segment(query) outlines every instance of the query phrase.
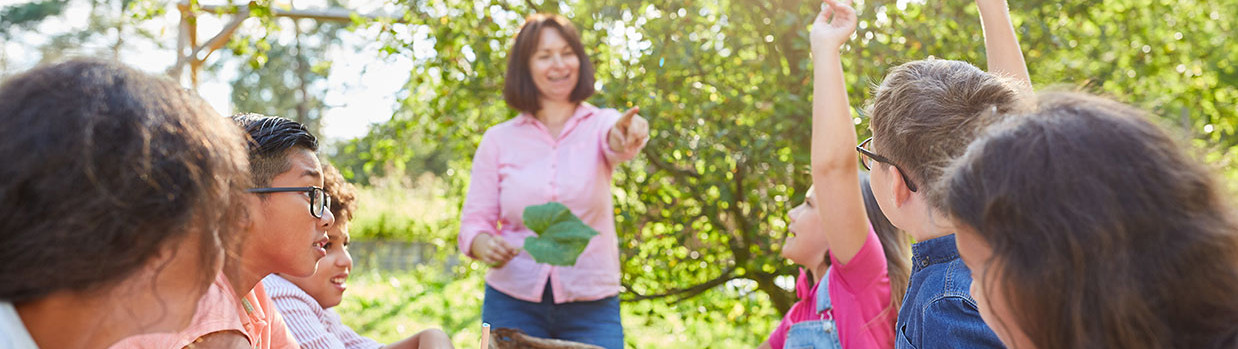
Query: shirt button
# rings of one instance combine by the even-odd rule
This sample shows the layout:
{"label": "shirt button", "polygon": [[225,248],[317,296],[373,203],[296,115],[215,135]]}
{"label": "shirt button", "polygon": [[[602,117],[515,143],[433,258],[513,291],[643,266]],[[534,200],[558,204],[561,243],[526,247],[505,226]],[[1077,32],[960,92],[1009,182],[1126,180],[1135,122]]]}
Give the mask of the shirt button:
{"label": "shirt button", "polygon": [[927,267],[929,263],[928,259],[923,259],[922,261],[921,259],[920,266],[923,267]]}

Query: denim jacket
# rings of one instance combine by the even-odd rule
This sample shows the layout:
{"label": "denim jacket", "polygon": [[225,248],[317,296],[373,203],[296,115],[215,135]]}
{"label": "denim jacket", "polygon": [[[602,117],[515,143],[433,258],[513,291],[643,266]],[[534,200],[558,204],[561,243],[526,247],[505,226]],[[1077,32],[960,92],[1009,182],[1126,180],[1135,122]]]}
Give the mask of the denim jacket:
{"label": "denim jacket", "polygon": [[976,302],[970,295],[971,274],[960,258],[955,243],[955,236],[953,234],[916,243],[912,246],[913,256],[912,261],[913,267],[907,292],[900,309],[897,322],[896,349],[956,348],[1004,348],[995,333],[983,322],[977,309]]}

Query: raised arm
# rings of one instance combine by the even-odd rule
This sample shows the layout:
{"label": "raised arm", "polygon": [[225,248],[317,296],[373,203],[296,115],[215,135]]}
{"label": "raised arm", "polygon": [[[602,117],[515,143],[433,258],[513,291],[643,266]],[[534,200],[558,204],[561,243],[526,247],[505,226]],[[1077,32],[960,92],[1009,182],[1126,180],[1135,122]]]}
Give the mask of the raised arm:
{"label": "raised arm", "polygon": [[868,224],[857,174],[858,162],[855,147],[857,137],[852,119],[841,62],[840,49],[854,32],[857,21],[855,11],[849,5],[833,0],[824,0],[828,6],[817,15],[810,35],[814,67],[812,141],[811,153],[812,175],[817,203],[816,207],[824,224],[824,232],[832,254],[841,263],[848,263],[858,252],[867,238]]}
{"label": "raised arm", "polygon": [[1020,83],[1021,92],[1030,93],[1032,89],[1031,79],[1010,18],[1008,6],[1006,0],[976,0],[979,11],[983,29],[989,72],[1005,76],[1014,79]]}

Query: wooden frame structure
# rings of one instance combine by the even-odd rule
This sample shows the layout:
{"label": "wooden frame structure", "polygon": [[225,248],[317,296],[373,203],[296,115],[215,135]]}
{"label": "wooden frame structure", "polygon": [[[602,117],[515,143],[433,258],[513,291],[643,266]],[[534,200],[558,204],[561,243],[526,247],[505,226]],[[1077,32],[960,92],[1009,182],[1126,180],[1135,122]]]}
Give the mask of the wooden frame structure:
{"label": "wooden frame structure", "polygon": [[[176,62],[167,69],[167,74],[179,81],[183,81],[185,68],[190,68],[190,86],[196,91],[199,83],[199,72],[206,59],[215,51],[224,46],[244,21],[250,17],[251,8],[258,6],[253,0],[244,5],[198,5],[196,1],[178,3],[177,7],[181,15],[179,27]],[[354,15],[370,19],[393,19],[389,16],[377,15],[361,15],[347,9],[305,10],[271,8],[272,16],[295,19],[310,19],[321,21],[350,22]],[[217,33],[204,43],[199,45],[198,40],[197,19],[200,13],[216,15],[232,15],[231,20]]]}

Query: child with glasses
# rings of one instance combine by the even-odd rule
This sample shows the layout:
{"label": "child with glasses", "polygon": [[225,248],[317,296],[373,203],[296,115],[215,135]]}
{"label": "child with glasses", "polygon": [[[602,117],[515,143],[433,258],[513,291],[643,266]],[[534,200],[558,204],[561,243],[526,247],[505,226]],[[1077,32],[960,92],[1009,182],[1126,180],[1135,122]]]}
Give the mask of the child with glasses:
{"label": "child with glasses", "polygon": [[[865,166],[871,168],[872,188],[880,208],[895,226],[906,230],[918,242],[912,246],[912,272],[895,327],[895,348],[953,348],[1001,347],[998,337],[983,322],[969,293],[970,272],[958,257],[952,227],[942,223],[947,220],[928,203],[927,197],[946,163],[961,154],[982,127],[994,121],[995,113],[982,113],[994,109],[1004,112],[1019,107],[1022,94],[1032,88],[1004,0],[976,0],[982,21],[991,75],[965,62],[933,59],[914,61],[892,68],[876,91],[866,114],[871,116],[872,139],[860,147]],[[819,14],[811,32],[814,72],[812,159],[815,183],[847,183],[856,167],[854,141],[856,137],[842,69],[840,49],[854,32],[857,21],[854,9],[835,0],[825,0],[829,6]],[[826,219],[842,229],[853,231],[864,228],[855,186],[818,187],[818,197],[834,198],[827,206],[836,219]]]}
{"label": "child with glasses", "polygon": [[349,222],[353,213],[356,196],[354,187],[346,181],[336,168],[324,162],[324,189],[330,199],[329,210],[337,218],[327,234],[329,240],[324,246],[328,254],[319,261],[316,272],[307,278],[277,273],[266,277],[262,282],[288,327],[302,348],[310,349],[331,348],[337,349],[416,348],[452,348],[450,340],[443,331],[436,329],[423,330],[404,340],[386,346],[371,339],[361,336],[341,322],[340,316],[329,309],[340,304],[352,270],[353,260],[348,250],[349,240]]}
{"label": "child with glasses", "polygon": [[198,301],[222,267],[225,247],[238,242],[248,170],[240,131],[217,114],[201,98],[165,78],[152,76],[115,62],[79,59],[40,67],[9,78],[0,87],[0,159],[0,237],[0,348],[105,348],[128,336],[185,329],[198,308]]}
{"label": "child with glasses", "polygon": [[177,333],[137,337],[123,343],[127,347],[156,348],[180,348],[191,344],[212,347],[299,348],[260,280],[268,275],[275,273],[302,277],[314,274],[318,260],[327,254],[324,246],[329,242],[326,232],[334,221],[334,215],[325,207],[331,201],[322,189],[323,183],[322,167],[316,155],[317,140],[302,124],[282,118],[251,114],[233,115],[232,120],[249,134],[248,145],[252,187],[245,206],[249,213],[243,221],[245,240],[231,251],[234,257],[226,261],[223,272],[199,303],[199,310],[189,328]]}
{"label": "child with glasses", "polygon": [[939,201],[957,227],[959,253],[973,272],[971,286],[982,315],[1007,346],[1020,348],[1238,348],[1238,226],[1222,185],[1206,167],[1184,149],[1191,149],[1148,120],[1148,113],[1104,98],[1072,93],[1041,94],[1037,111],[1012,118],[986,131],[942,176]]}

